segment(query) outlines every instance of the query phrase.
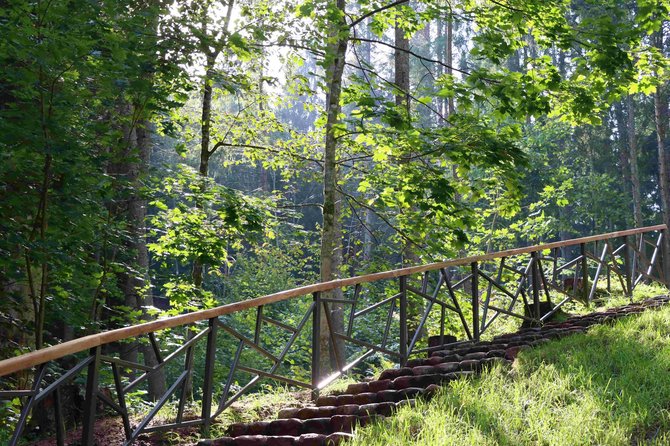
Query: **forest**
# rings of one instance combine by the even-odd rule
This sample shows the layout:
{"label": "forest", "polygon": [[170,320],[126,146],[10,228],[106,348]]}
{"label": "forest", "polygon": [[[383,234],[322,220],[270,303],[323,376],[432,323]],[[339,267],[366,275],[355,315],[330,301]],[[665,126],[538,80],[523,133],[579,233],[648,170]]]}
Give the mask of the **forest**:
{"label": "forest", "polygon": [[[0,0],[0,360],[99,332],[250,299],[312,283],[518,247],[670,222],[670,110],[670,0],[281,0]],[[159,359],[150,344],[114,345],[121,359],[152,365]],[[158,374],[136,398],[145,405],[165,392],[165,375]],[[302,313],[287,303],[281,323],[297,324]],[[309,376],[308,357],[290,365],[295,376]],[[0,404],[0,414],[18,413],[17,400]],[[665,258],[670,258],[670,239],[662,245]],[[331,358],[324,354],[324,370],[333,367]],[[254,331],[251,318],[237,322]],[[168,335],[159,341],[167,347],[175,340]]]}

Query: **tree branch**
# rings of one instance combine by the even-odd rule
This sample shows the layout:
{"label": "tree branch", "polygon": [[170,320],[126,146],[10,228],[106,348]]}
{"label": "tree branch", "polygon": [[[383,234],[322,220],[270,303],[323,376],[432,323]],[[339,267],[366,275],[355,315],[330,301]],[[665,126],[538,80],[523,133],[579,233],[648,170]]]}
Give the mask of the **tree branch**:
{"label": "tree branch", "polygon": [[439,117],[440,119],[444,120],[446,119],[443,114],[430,105],[426,104],[427,103],[421,101],[409,92],[405,91],[393,82],[383,78],[378,73],[373,70],[360,66],[355,65],[350,63],[346,63],[346,65],[365,71],[372,73],[379,79],[384,83],[400,91],[405,94],[411,99],[417,103],[422,105]]}
{"label": "tree branch", "polygon": [[357,198],[352,195],[347,193],[340,187],[338,187],[338,192],[344,196],[358,205],[372,212],[376,215],[393,230],[397,233],[406,241],[417,247],[417,248],[425,252],[425,249],[408,235],[408,234],[390,222],[388,218],[387,218],[372,207],[360,202]]}
{"label": "tree branch", "polygon": [[421,60],[437,64],[452,70],[466,75],[470,75],[471,73],[467,71],[458,69],[448,65],[438,60],[429,58],[418,54],[410,50],[399,47],[389,43],[373,39],[369,39],[356,37],[350,37],[349,40],[379,44],[402,52],[405,52]]}
{"label": "tree branch", "polygon": [[[218,141],[214,146],[213,151],[219,148],[224,147],[238,147],[249,148],[267,151],[273,153],[279,154],[284,153],[280,150],[265,146],[251,144],[241,143],[228,143],[224,141]],[[299,159],[303,161],[308,161],[316,163],[320,167],[322,167],[322,161],[314,158],[303,157],[293,153],[288,153],[291,157]]]}
{"label": "tree branch", "polygon": [[286,47],[296,49],[304,50],[316,56],[321,57],[325,57],[325,52],[303,45],[295,43],[289,42],[283,41],[285,42],[277,42],[265,44],[252,43],[248,46],[260,48],[279,47]]}
{"label": "tree branch", "polygon": [[395,7],[409,2],[409,0],[398,0],[391,3],[380,7],[370,11],[366,13],[354,20],[348,25],[349,29],[354,27],[363,21],[367,18],[385,10],[390,9]]}
{"label": "tree branch", "polygon": [[366,231],[371,235],[375,242],[375,243],[379,244],[379,240],[365,222],[362,220],[354,206],[352,204],[350,200],[347,200],[347,203],[352,211],[353,214],[362,226],[364,229]]}
{"label": "tree branch", "polygon": [[493,3],[503,8],[516,12],[520,12],[526,15],[526,11],[524,10],[513,7],[507,4],[502,3],[495,0],[489,0]]}

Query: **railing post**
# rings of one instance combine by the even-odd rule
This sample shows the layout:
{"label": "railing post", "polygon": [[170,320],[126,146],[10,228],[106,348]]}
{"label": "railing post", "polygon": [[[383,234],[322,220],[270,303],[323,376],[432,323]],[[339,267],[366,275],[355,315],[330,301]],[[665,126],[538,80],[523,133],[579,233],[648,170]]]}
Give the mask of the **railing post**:
{"label": "railing post", "polygon": [[312,325],[312,378],[311,376],[313,390],[312,395],[315,400],[318,397],[319,393],[317,386],[321,377],[320,364],[320,358],[321,354],[320,349],[320,323],[321,319],[320,314],[322,305],[321,304],[321,293],[317,291],[313,293],[313,303],[312,314],[313,318]]}
{"label": "railing post", "polygon": [[553,251],[552,272],[552,281],[555,285],[556,284],[558,279],[558,273],[557,269],[558,265],[558,261],[559,249],[554,247]]}
{"label": "railing post", "polygon": [[257,307],[256,321],[254,333],[254,342],[255,344],[259,344],[262,325],[263,309],[263,305],[261,305]]}
{"label": "railing post", "polygon": [[84,416],[81,442],[82,446],[94,446],[94,428],[96,416],[97,395],[99,380],[100,354],[100,346],[91,349],[90,354],[95,357],[88,366],[84,412]]}
{"label": "railing post", "polygon": [[[182,423],[183,415],[186,405],[187,399],[192,398],[193,372],[194,345],[192,343],[186,350],[184,362],[184,370],[187,374],[182,384],[178,406],[176,419],[176,423]],[[188,335],[184,338],[188,341],[192,339],[193,335]]]}
{"label": "railing post", "polygon": [[63,415],[62,399],[61,397],[60,388],[56,388],[54,392],[54,407],[56,428],[56,432],[57,446],[65,446],[65,434],[66,432]]}
{"label": "railing post", "polygon": [[121,414],[126,439],[130,438],[132,434],[132,430],[130,425],[128,412],[125,400],[125,395],[123,391],[123,386],[121,376],[118,367],[116,363],[112,362],[111,365],[115,388],[117,396],[119,408],[121,409]]}
{"label": "railing post", "polygon": [[632,265],[631,252],[629,244],[629,236],[624,236],[624,271],[626,287],[625,294],[632,299],[632,273],[631,269]]}
{"label": "railing post", "polygon": [[14,428],[13,434],[9,442],[9,446],[15,446],[19,444],[21,436],[24,430],[26,423],[35,403],[35,400],[39,393],[42,381],[46,372],[46,364],[42,364],[37,367],[32,388],[32,392],[22,409],[21,414],[17,423]]}
{"label": "railing post", "polygon": [[408,337],[407,326],[407,276],[401,276],[399,279],[399,286],[400,290],[399,301],[399,342],[400,366],[403,367],[407,360]]}
{"label": "railing post", "polygon": [[670,270],[666,262],[670,262],[670,257],[667,256],[666,247],[670,241],[667,239],[668,233],[666,229],[661,229],[659,232],[659,237],[660,241],[659,246],[659,253],[658,253],[660,261],[658,264],[659,275],[667,287],[669,287],[670,281],[670,276],[669,274]]}
{"label": "railing post", "polygon": [[586,246],[583,242],[580,245],[581,262],[582,278],[582,298],[584,303],[588,303],[589,293],[590,288],[589,285],[589,278],[587,257]]}
{"label": "railing post", "polygon": [[611,291],[611,269],[609,263],[606,263],[606,278],[607,282],[606,284],[608,293],[612,292]]}
{"label": "railing post", "polygon": [[542,316],[540,308],[540,283],[538,257],[538,253],[539,252],[535,251],[531,253],[531,282],[533,298],[533,310],[534,316],[539,323]]}
{"label": "railing post", "polygon": [[211,422],[211,410],[212,402],[214,369],[216,361],[216,344],[218,324],[216,322],[218,318],[211,318],[209,321],[209,330],[207,340],[204,377],[203,385],[202,406],[202,410],[201,414],[203,421],[203,434],[208,435]]}
{"label": "railing post", "polygon": [[478,342],[480,338],[479,313],[479,307],[478,270],[478,266],[477,262],[472,262],[471,265],[472,284],[471,288],[472,298],[472,312],[473,334],[473,339]]}
{"label": "railing post", "polygon": [[446,310],[444,305],[441,305],[440,320],[440,340],[439,338],[440,345],[444,345],[445,320],[446,316]]}
{"label": "railing post", "polygon": [[360,294],[362,288],[361,284],[356,284],[354,291],[353,301],[350,312],[346,335],[350,337],[352,336],[353,328],[357,305]]}

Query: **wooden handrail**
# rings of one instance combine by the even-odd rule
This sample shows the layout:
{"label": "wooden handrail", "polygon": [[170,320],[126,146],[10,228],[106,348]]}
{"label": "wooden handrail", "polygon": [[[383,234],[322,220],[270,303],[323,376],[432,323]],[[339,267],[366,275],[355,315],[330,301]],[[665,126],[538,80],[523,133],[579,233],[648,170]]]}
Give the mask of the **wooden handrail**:
{"label": "wooden handrail", "polygon": [[94,334],[4,360],[0,362],[0,377],[72,354],[88,350],[102,345],[153,332],[189,324],[244,310],[274,303],[292,298],[354,285],[399,277],[443,268],[463,265],[550,249],[572,246],[591,242],[667,229],[665,224],[633,229],[521,248],[421,265],[309,285],[264,296],[208,309]]}

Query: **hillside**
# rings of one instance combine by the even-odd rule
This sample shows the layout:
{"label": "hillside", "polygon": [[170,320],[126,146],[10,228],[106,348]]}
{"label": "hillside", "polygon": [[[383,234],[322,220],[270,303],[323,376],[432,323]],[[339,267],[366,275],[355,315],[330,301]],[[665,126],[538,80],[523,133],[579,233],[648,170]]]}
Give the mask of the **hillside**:
{"label": "hillside", "polygon": [[395,416],[358,430],[352,445],[446,445],[450,444],[505,445],[630,445],[653,444],[664,445],[670,443],[670,383],[666,377],[670,368],[670,308],[664,308],[625,318],[611,325],[593,326],[585,333],[573,335],[519,353],[511,366],[499,365],[473,379],[460,379],[449,383],[428,402],[418,400],[415,407],[401,408]]}

